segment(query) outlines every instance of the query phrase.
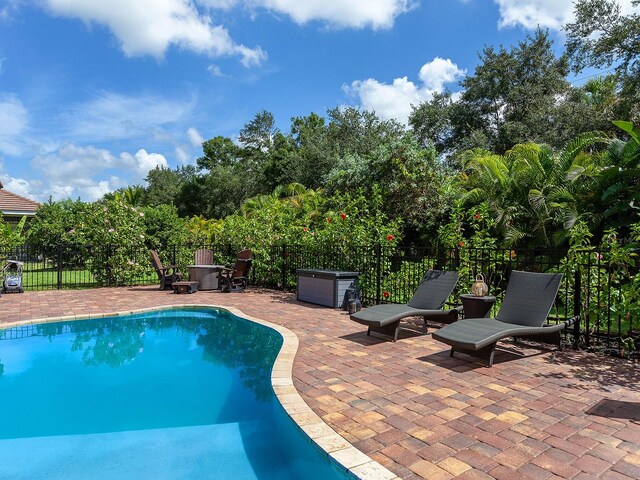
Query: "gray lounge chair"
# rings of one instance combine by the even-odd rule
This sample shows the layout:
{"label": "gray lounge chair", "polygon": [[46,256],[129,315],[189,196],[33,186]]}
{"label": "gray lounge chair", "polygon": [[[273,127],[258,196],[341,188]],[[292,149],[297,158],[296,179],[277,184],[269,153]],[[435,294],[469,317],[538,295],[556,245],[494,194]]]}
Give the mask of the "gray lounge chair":
{"label": "gray lounge chair", "polygon": [[447,326],[432,334],[433,338],[451,346],[451,356],[457,351],[487,360],[488,367],[492,367],[496,344],[499,340],[509,337],[521,338],[526,337],[533,340],[556,345],[561,349],[561,333],[577,319],[573,318],[554,325],[543,326],[555,301],[563,274],[552,274],[512,271],[501,307],[495,318],[475,318],[461,320],[452,325]]}
{"label": "gray lounge chair", "polygon": [[392,336],[394,343],[397,339],[401,320],[408,317],[423,316],[425,323],[425,333],[427,329],[427,320],[443,323],[451,323],[457,320],[460,307],[448,310],[442,310],[446,301],[453,291],[458,280],[458,272],[427,270],[421,282],[410,301],[406,304],[383,304],[370,307],[350,315],[351,320],[359,323],[368,326],[367,335],[373,332]]}

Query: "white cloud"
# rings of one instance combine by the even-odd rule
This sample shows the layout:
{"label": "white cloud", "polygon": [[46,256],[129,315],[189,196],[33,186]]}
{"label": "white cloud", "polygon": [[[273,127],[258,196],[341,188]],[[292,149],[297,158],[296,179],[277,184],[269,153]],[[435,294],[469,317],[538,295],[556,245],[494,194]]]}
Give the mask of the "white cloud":
{"label": "white cloud", "polygon": [[228,77],[228,75],[224,74],[221,70],[219,66],[214,64],[210,64],[212,65],[207,66],[207,70],[212,76],[223,78]]}
{"label": "white cloud", "polygon": [[[573,20],[573,6],[574,0],[495,0],[499,7],[500,16],[499,27],[510,27],[520,25],[528,29],[534,29],[539,26],[544,28],[546,27],[556,30],[560,30],[564,24]],[[624,14],[634,11],[630,0],[618,0]]]}
{"label": "white cloud", "polygon": [[124,166],[133,171],[141,178],[145,178],[149,171],[157,167],[163,167],[168,168],[168,164],[166,159],[162,154],[154,153],[148,153],[145,149],[141,149],[134,155],[125,152],[120,154],[120,158],[123,162]]}
{"label": "white cloud", "polygon": [[349,86],[344,87],[346,92],[358,96],[361,107],[368,110],[374,110],[382,119],[394,119],[402,123],[406,124],[411,111],[411,106],[431,99],[434,93],[438,93],[444,91],[444,85],[455,81],[464,75],[465,71],[456,66],[451,60],[437,57],[434,60],[422,66],[419,75],[422,85],[417,85],[406,77],[396,78],[392,84],[386,84],[373,79],[359,80],[355,81]]}
{"label": "white cloud", "polygon": [[76,140],[80,138],[86,142],[110,139],[132,138],[153,135],[156,139],[166,137],[161,130],[166,126],[178,124],[188,121],[196,106],[196,99],[192,98],[188,100],[180,99],[170,100],[160,97],[146,95],[136,96],[128,96],[107,92],[100,92],[95,98],[89,101],[73,105],[61,116],[69,135]]}
{"label": "white cloud", "polygon": [[[168,167],[167,159],[162,155],[155,153],[149,153],[144,149],[138,150],[134,155],[124,152],[116,156],[107,150],[93,147],[83,147],[70,143],[65,143],[53,151],[36,157],[31,161],[31,165],[48,183],[48,187],[42,187],[36,192],[30,190],[31,196],[42,201],[51,196],[55,199],[80,196],[86,201],[93,201],[99,199],[105,194],[127,184],[141,183],[150,170],[158,166]],[[113,175],[106,181],[104,173],[109,170],[115,171],[127,178],[126,182],[118,176]]]}
{"label": "white cloud", "polygon": [[205,140],[196,128],[191,127],[187,131],[187,135],[189,139],[192,146],[196,147],[200,147]]}
{"label": "white cloud", "polygon": [[397,16],[408,11],[413,8],[416,2],[412,0],[199,0],[199,2],[212,8],[229,9],[238,4],[243,4],[249,8],[262,8],[289,16],[296,23],[303,24],[313,21],[323,21],[334,27],[351,28],[359,28],[370,27],[374,29],[383,28],[390,28]]}
{"label": "white cloud", "polygon": [[175,153],[176,157],[181,164],[186,165],[191,161],[191,158],[189,154],[185,149],[184,147],[180,146],[179,146],[175,148]]}
{"label": "white cloud", "polygon": [[4,0],[4,5],[0,7],[0,20],[9,19],[13,11],[14,11],[19,7],[22,0]]}
{"label": "white cloud", "polygon": [[222,26],[213,25],[210,17],[199,13],[191,0],[102,0],[98,1],[76,0],[45,0],[48,9],[55,15],[78,18],[89,24],[94,23],[106,26],[118,40],[125,55],[132,57],[150,55],[160,59],[171,44],[198,53],[219,56],[235,55],[241,57],[241,61],[245,66],[258,65],[267,58],[265,52],[258,47],[252,49],[234,42],[226,29]]}
{"label": "white cloud", "polygon": [[0,153],[4,153],[10,155],[17,155],[21,153],[22,147],[20,142],[20,138],[24,133],[28,125],[29,119],[29,115],[27,110],[19,99],[12,95],[0,94]]}
{"label": "white cloud", "polygon": [[20,178],[15,178],[5,174],[0,176],[0,178],[5,189],[14,193],[24,196],[28,198],[34,198],[32,192],[34,190],[34,186],[28,180]]}
{"label": "white cloud", "polygon": [[464,75],[465,71],[461,69],[449,59],[444,59],[437,57],[422,66],[419,73],[419,77],[423,84],[425,89],[432,92],[442,92],[445,84],[454,82]]}

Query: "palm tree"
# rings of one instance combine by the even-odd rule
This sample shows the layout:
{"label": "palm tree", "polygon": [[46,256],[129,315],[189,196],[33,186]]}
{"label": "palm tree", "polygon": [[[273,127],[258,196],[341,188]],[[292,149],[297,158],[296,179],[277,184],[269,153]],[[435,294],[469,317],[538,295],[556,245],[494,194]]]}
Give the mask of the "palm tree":
{"label": "palm tree", "polygon": [[640,211],[640,129],[631,122],[613,122],[629,134],[630,138],[627,142],[617,139],[611,142],[602,160],[604,165],[595,188],[597,195],[593,203],[592,209],[601,212],[597,219],[601,222],[600,231],[609,228],[624,229],[630,225],[635,217],[634,212]]}
{"label": "palm tree", "polygon": [[595,132],[578,136],[567,144],[561,152],[554,152],[549,146],[530,143],[517,145],[503,155],[491,154],[485,151],[478,151],[468,154],[461,185],[467,190],[463,197],[464,204],[471,206],[486,201],[495,220],[499,233],[508,245],[515,245],[527,239],[536,246],[552,246],[564,241],[563,233],[585,213],[582,208],[598,171],[593,155],[587,152],[587,148],[608,140],[601,133]]}
{"label": "palm tree", "polygon": [[132,207],[138,207],[142,205],[143,197],[144,199],[145,189],[140,185],[133,186],[129,186],[119,191],[114,193],[114,199]]}

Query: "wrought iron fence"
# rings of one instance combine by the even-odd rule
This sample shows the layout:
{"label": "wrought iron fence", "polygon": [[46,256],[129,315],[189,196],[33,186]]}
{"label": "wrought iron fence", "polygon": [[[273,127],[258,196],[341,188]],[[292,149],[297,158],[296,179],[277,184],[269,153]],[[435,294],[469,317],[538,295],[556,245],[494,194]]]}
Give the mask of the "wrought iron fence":
{"label": "wrought iron fence", "polygon": [[[382,303],[404,303],[410,299],[426,270],[430,268],[456,270],[460,273],[460,280],[449,302],[456,303],[460,294],[468,293],[477,273],[483,273],[491,293],[498,298],[492,313],[497,313],[512,270],[564,273],[563,282],[550,323],[579,315],[580,320],[566,336],[566,341],[585,348],[635,355],[640,348],[640,292],[634,291],[628,275],[623,276],[605,261],[606,252],[573,252],[569,259],[565,250],[530,249],[389,247],[382,245],[361,246],[311,245],[276,245],[253,248],[254,259],[249,282],[255,286],[289,290],[295,290],[297,280],[296,269],[315,268],[359,272],[358,285],[363,303],[367,305]],[[68,245],[46,246],[26,245],[10,250],[0,251],[0,260],[13,259],[23,262],[23,286],[25,290],[72,289],[112,286],[152,285],[159,281],[151,264],[149,250],[128,248],[115,245],[89,246]],[[226,244],[211,245],[165,245],[157,249],[164,264],[176,265],[185,272],[194,259],[194,252],[203,247],[213,251],[215,264],[232,264],[242,246]]]}

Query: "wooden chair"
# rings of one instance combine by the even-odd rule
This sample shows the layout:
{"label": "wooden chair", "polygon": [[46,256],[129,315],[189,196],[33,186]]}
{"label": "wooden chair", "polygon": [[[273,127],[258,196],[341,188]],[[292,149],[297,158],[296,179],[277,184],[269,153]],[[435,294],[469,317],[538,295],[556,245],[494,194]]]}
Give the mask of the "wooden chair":
{"label": "wooden chair", "polygon": [[152,262],[153,266],[157,273],[159,280],[160,290],[171,289],[174,282],[182,281],[182,274],[177,269],[176,265],[163,266],[156,250],[151,250]]}
{"label": "wooden chair", "polygon": [[238,253],[236,262],[234,266],[225,268],[221,272],[222,288],[223,292],[242,292],[248,285],[248,275],[252,261],[252,253],[250,249],[244,249]]}
{"label": "wooden chair", "polygon": [[194,257],[194,265],[214,265],[214,252],[209,249],[203,248],[195,251]]}

